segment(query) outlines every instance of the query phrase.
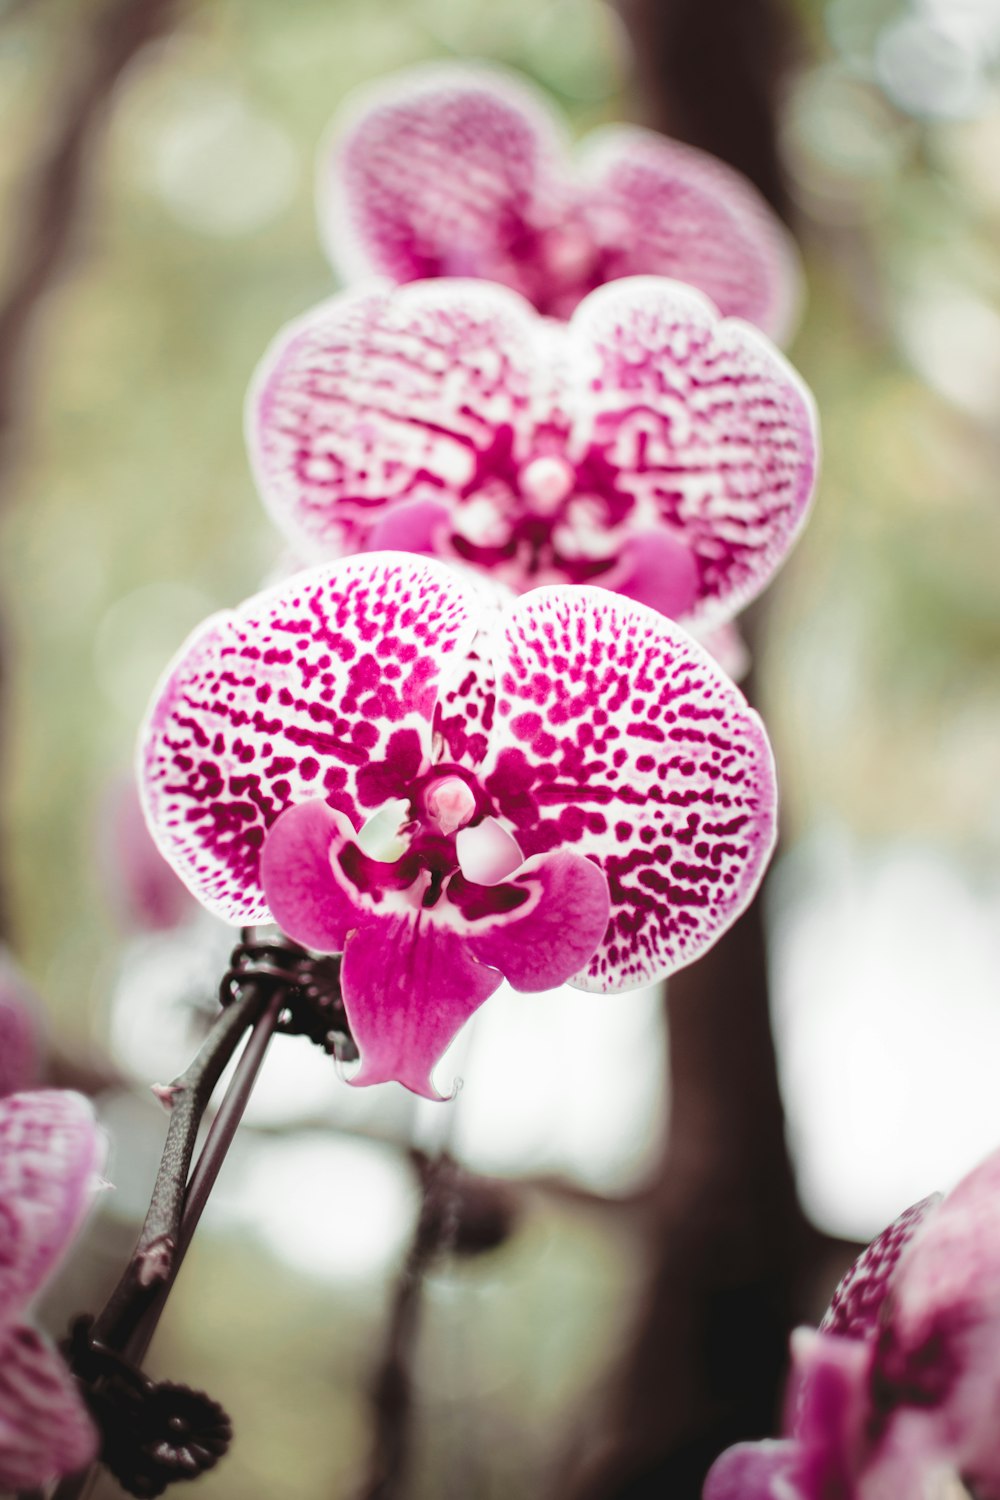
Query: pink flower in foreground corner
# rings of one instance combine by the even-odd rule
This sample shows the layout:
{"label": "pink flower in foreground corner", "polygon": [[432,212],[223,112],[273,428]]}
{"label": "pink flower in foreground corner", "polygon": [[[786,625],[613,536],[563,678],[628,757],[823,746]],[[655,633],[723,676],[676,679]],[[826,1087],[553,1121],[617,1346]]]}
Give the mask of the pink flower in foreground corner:
{"label": "pink flower in foreground corner", "polygon": [[671,277],[703,290],[725,314],[746,318],[781,343],[792,330],[800,301],[801,275],[793,241],[756,189],[740,173],[704,152],[635,126],[604,126],[585,139],[573,164],[563,129],[540,94],[518,79],[490,69],[466,65],[418,68],[359,90],[331,127],[331,148],[321,159],[318,183],[319,224],[329,257],[348,280],[379,272],[398,282],[448,276],[475,276],[507,284],[549,315],[567,317],[584,294],[611,280],[640,273]]}
{"label": "pink flower in foreground corner", "polygon": [[480,281],[440,281],[348,293],[328,301],[281,332],[257,372],[247,402],[247,437],[254,474],[266,505],[296,547],[322,556],[398,547],[477,567],[518,592],[545,583],[594,583],[644,602],[693,628],[708,629],[729,619],[768,583],[803,525],[815,483],[818,440],[813,399],[796,373],[758,331],[736,320],[721,320],[703,295],[674,281],[633,277],[598,290],[583,302],[567,326],[541,318],[515,292]]}
{"label": "pink flower in foreground corner", "polygon": [[86,1465],[97,1455],[98,1435],[64,1361],[43,1336],[23,1320],[24,1309],[50,1277],[90,1206],[104,1159],[104,1137],[96,1125],[90,1103],[77,1093],[45,1090],[12,1095],[0,1100],[0,1490],[35,1488]]}
{"label": "pink flower in foreground corner", "polygon": [[663,617],[600,590],[546,589],[522,597],[500,614],[443,563],[392,553],[353,558],[303,574],[208,622],[186,643],[157,692],[140,745],[139,772],[148,818],[162,851],[209,909],[240,925],[275,920],[289,937],[318,952],[343,952],[342,993],[362,1064],[357,1082],[397,1081],[433,1098],[430,1070],[458,1029],[505,978],[519,991],[541,991],[568,981],[585,990],[618,991],[650,982],[692,960],[732,922],[752,896],[773,846],[775,789],[770,748],[759,719],[706,653]]}
{"label": "pink flower in foreground corner", "polygon": [[792,1341],[793,1373],[787,1436],[781,1441],[742,1444],[722,1455],[708,1476],[704,1500],[961,1500],[1000,1500],[1000,1190],[1000,1154],[998,1150],[944,1198],[931,1197],[906,1212],[869,1247],[842,1282],[818,1331],[798,1330]]}

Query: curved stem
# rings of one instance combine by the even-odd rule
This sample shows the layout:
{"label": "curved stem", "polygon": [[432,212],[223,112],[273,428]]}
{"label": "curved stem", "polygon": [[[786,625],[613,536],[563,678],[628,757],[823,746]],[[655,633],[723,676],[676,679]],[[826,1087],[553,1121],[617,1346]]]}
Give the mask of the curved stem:
{"label": "curved stem", "polygon": [[200,1124],[212,1094],[248,1026],[255,1023],[266,1005],[270,989],[248,982],[239,998],[221,1013],[203,1047],[186,1071],[169,1086],[170,1122],[150,1205],[133,1257],[93,1328],[93,1338],[121,1353],[164,1283],[169,1283],[176,1268],[188,1187],[188,1176]]}
{"label": "curved stem", "polygon": [[[171,1087],[177,1095],[150,1207],[135,1253],[107,1305],[93,1325],[92,1338],[114,1349],[137,1366],[142,1361],[205,1206],[241,1120],[286,999],[286,986],[248,980],[238,998],[223,1012],[194,1062]],[[253,1028],[190,1179],[188,1175],[199,1124],[215,1086],[248,1026]],[[93,1466],[60,1481],[51,1500],[81,1500],[89,1491],[97,1468]],[[150,1276],[151,1263],[157,1275]]]}
{"label": "curved stem", "polygon": [[247,1105],[275,1029],[285,998],[284,989],[275,989],[262,1014],[258,1015],[232,1080],[215,1117],[187,1188],[177,1236],[176,1250],[170,1271],[127,1342],[123,1351],[127,1358],[139,1365],[144,1357],[165,1304]]}

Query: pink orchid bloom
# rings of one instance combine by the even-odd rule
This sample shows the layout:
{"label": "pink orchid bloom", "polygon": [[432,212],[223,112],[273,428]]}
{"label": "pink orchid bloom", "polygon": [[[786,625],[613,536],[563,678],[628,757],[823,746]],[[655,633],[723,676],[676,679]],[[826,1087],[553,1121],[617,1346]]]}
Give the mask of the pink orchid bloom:
{"label": "pink orchid bloom", "polygon": [[673,277],[705,292],[724,314],[742,317],[782,343],[793,329],[802,292],[798,255],[787,231],[749,180],[711,155],[636,126],[605,126],[584,139],[573,163],[564,129],[541,95],[519,80],[488,68],[465,66],[418,68],[359,91],[334,121],[317,180],[321,236],[334,266],[348,281],[380,272],[398,283],[437,277],[479,277],[509,285],[549,316],[568,317],[583,296],[606,282],[637,274]]}
{"label": "pink orchid bloom", "polygon": [[64,1091],[37,1091],[12,1095],[0,1101],[0,1490],[32,1489],[85,1466],[97,1455],[98,1435],[67,1366],[51,1344],[23,1318],[25,1308],[51,1276],[91,1204],[105,1152],[104,1137],[96,1125],[91,1105],[80,1095]]}
{"label": "pink orchid bloom", "polygon": [[792,1377],[786,1439],[740,1445],[724,1453],[709,1473],[704,1500],[915,1500],[1000,1500],[1000,1442],[996,1425],[1000,1402],[1000,1150],[942,1199],[936,1195],[909,1209],[868,1248],[842,1282],[818,1331],[798,1330],[792,1339]]}
{"label": "pink orchid bloom", "polygon": [[35,1080],[38,1072],[41,1044],[37,1002],[27,982],[15,965],[0,952],[0,1096],[8,1095],[30,1086]]}
{"label": "pink orchid bloom", "polygon": [[154,700],[140,744],[139,774],[147,815],[160,848],[195,894],[215,913],[240,925],[276,921],[289,937],[318,952],[343,952],[342,993],[363,1066],[355,1082],[397,1081],[432,1098],[431,1069],[461,1025],[505,979],[518,991],[543,991],[567,981],[583,989],[614,992],[650,982],[695,959],[744,909],[761,878],[774,840],[775,786],[770,748],[759,720],[707,653],[665,618],[599,589],[538,589],[500,611],[446,565],[401,553],[355,557],[299,576],[208,622],[181,648]]}
{"label": "pink orchid bloom", "polygon": [[247,402],[247,438],[254,474],[266,505],[296,548],[322,556],[390,548],[435,555],[482,570],[517,592],[547,583],[597,584],[624,594],[702,631],[724,623],[763,589],[785,557],[805,519],[816,476],[818,440],[814,404],[799,376],[755,328],[720,317],[700,292],[658,278],[630,278],[587,296],[567,325],[543,319],[515,292],[482,282],[440,281],[346,293],[323,304],[279,334],[256,374]]}

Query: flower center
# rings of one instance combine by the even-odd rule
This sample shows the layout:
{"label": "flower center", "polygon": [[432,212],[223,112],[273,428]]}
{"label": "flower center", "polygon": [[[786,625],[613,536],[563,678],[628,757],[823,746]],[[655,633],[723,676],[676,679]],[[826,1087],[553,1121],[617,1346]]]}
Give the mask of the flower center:
{"label": "flower center", "polygon": [[566,459],[556,455],[545,455],[533,459],[523,466],[519,474],[519,483],[523,496],[534,511],[544,514],[550,514],[561,505],[574,488],[575,480],[574,469]]}
{"label": "flower center", "polygon": [[443,835],[450,836],[469,823],[476,812],[476,798],[466,781],[458,776],[446,776],[430,785],[425,794],[426,820]]}

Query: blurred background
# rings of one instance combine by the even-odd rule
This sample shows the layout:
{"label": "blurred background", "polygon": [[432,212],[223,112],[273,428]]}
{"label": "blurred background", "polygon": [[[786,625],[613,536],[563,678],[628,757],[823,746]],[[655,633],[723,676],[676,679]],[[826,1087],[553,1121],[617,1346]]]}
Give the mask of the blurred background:
{"label": "blurred background", "polygon": [[808,305],[791,357],[817,393],[826,455],[814,520],[752,626],[753,691],[776,744],[783,801],[783,850],[764,891],[765,969],[757,919],[674,995],[496,997],[441,1066],[440,1085],[465,1080],[455,1104],[428,1108],[393,1085],[355,1094],[306,1042],[276,1043],[249,1122],[225,1171],[151,1355],[155,1372],[205,1388],[231,1409],[238,1436],[230,1457],[198,1485],[204,1496],[335,1500],[364,1493],[371,1438],[370,1386],[419,1199],[419,1162],[445,1139],[466,1170],[460,1234],[426,1277],[419,1337],[410,1353],[417,1398],[406,1494],[465,1497],[694,1495],[719,1443],[773,1422],[787,1323],[817,1314],[855,1244],[1000,1144],[1000,491],[1000,5],[984,0],[622,0],[382,0],[228,0],[8,0],[0,5],[0,862],[5,938],[41,998],[57,1076],[98,1092],[115,1144],[107,1198],[74,1271],[49,1298],[52,1324],[98,1298],[120,1270],[145,1208],[164,1122],[146,1088],[186,1063],[232,938],[149,872],[128,780],[135,730],[160,669],[198,620],[256,590],[281,550],[250,483],[240,424],[250,371],[278,326],[334,289],[313,223],[314,150],[329,117],[351,86],[424,58],[484,56],[524,71],[567,113],[574,133],[622,117],[663,126],[735,160],[787,214],[807,259]]}

